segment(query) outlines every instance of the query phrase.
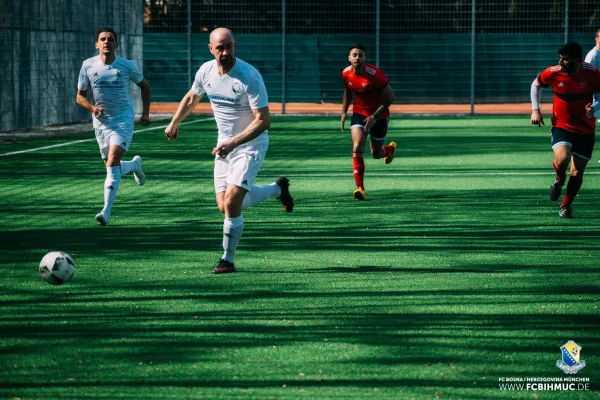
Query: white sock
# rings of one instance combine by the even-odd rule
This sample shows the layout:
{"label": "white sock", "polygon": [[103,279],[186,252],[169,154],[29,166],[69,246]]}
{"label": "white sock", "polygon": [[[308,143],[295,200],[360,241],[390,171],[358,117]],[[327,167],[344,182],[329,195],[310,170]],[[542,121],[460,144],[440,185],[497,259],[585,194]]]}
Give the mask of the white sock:
{"label": "white sock", "polygon": [[121,161],[121,176],[123,176],[132,171],[136,171],[138,169],[138,165],[136,162],[132,161]]}
{"label": "white sock", "polygon": [[105,181],[104,188],[104,207],[102,211],[105,215],[110,215],[111,211],[112,205],[115,200],[120,183],[121,179],[121,174],[120,167],[116,166],[114,167],[106,166],[107,174]]}
{"label": "white sock", "polygon": [[272,183],[263,186],[253,185],[251,191],[247,192],[244,198],[242,205],[242,209],[246,209],[263,201],[272,197],[276,197],[281,195],[281,189],[276,183]]}
{"label": "white sock", "polygon": [[223,245],[224,253],[222,258],[225,260],[234,263],[234,256],[243,232],[243,216],[238,216],[240,217],[232,218],[226,217],[224,221],[223,232]]}

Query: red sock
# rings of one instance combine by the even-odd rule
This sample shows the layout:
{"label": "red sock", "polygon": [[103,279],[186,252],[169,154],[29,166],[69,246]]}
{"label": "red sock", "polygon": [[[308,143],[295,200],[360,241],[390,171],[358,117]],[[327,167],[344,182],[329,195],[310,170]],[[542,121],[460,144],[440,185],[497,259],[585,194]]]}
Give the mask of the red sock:
{"label": "red sock", "polygon": [[566,171],[560,172],[560,171],[557,163],[555,159],[553,162],[553,167],[556,173],[557,177],[556,177],[558,180],[564,184],[566,180]]}
{"label": "red sock", "polygon": [[394,146],[384,146],[386,145],[382,146],[383,156],[384,157],[386,157],[392,153],[393,147]]}
{"label": "red sock", "polygon": [[570,206],[573,202],[582,184],[582,176],[571,176],[567,185],[566,193],[563,199],[561,206],[565,207],[566,206]]}
{"label": "red sock", "polygon": [[353,153],[353,171],[355,182],[357,187],[364,189],[364,174],[365,170],[364,159],[362,154]]}

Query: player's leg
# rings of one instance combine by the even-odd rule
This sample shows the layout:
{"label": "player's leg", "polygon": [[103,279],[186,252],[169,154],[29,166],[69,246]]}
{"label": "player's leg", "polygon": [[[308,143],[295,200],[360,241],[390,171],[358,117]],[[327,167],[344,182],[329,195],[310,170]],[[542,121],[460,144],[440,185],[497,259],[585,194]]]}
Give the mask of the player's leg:
{"label": "player's leg", "polygon": [[248,184],[253,182],[258,173],[267,153],[268,143],[264,143],[255,146],[253,149],[242,149],[241,153],[233,155],[232,162],[236,162],[236,157],[244,157],[248,159],[246,163],[239,163],[237,168],[244,167],[245,171],[235,172],[244,176],[239,179],[242,186],[248,190],[242,204],[242,209],[246,209],[270,198],[275,197],[282,202],[284,208],[287,212],[291,212],[294,204],[293,199],[289,193],[289,180],[285,177],[280,177],[274,182],[264,185]]}
{"label": "player's leg", "polygon": [[[267,144],[263,146],[237,148],[224,159],[216,156],[215,163],[215,189],[217,193],[217,203],[220,209],[225,215],[223,230],[223,245],[224,253],[221,259],[212,272],[216,274],[235,272],[234,261],[234,256],[243,232],[244,221],[242,215],[242,205],[247,194],[252,188],[265,156]],[[261,152],[258,147],[264,147]]]}
{"label": "player's leg", "polygon": [[588,162],[591,158],[595,140],[595,135],[591,134],[573,134],[572,161],[570,171],[570,175],[566,189],[566,193],[564,197],[559,211],[559,215],[564,218],[573,218],[571,206],[577,195],[582,185],[584,172]]}
{"label": "player's leg", "polygon": [[391,141],[389,145],[383,145],[386,135],[387,137],[388,123],[388,118],[384,119],[379,119],[369,133],[371,140],[370,144],[372,157],[376,159],[384,158],[385,163],[387,164],[391,163],[394,157],[396,149],[396,143]]}
{"label": "player's leg", "polygon": [[121,167],[120,165],[122,156],[125,154],[126,150],[118,144],[110,144],[107,157],[105,161],[106,167],[106,176],[104,186],[104,207],[96,216],[96,221],[101,225],[108,225],[114,201],[115,201],[121,180]]}
{"label": "player's leg", "polygon": [[559,128],[552,128],[552,148],[554,156],[553,167],[556,174],[555,178],[550,188],[549,195],[551,201],[556,201],[560,197],[562,188],[566,181],[566,173],[571,157],[572,137],[572,133]]}
{"label": "player's leg", "polygon": [[353,114],[351,121],[351,136],[353,144],[353,175],[357,189],[353,192],[353,196],[357,199],[365,201],[366,197],[364,182],[365,165],[364,160],[364,151],[367,135],[364,129],[364,120],[366,117],[359,114]]}
{"label": "player's leg", "polygon": [[224,193],[223,200],[223,204],[225,213],[225,217],[223,227],[223,240],[222,244],[224,252],[219,262],[212,272],[216,274],[235,272],[234,259],[236,251],[243,233],[244,223],[242,212],[242,202],[248,190],[232,184],[230,184]]}
{"label": "player's leg", "polygon": [[[228,186],[227,181],[227,176],[229,165],[229,158],[221,158],[217,156],[215,159],[214,170],[214,183],[216,195],[216,200],[218,208],[221,213],[226,214],[226,206],[225,197]],[[212,272],[215,273],[222,273],[235,272],[233,261],[228,261],[221,258]],[[224,249],[229,246],[229,243],[225,243],[225,231],[231,229],[232,224],[227,222],[227,218],[226,216],[224,223],[223,231],[224,235],[223,245]],[[234,221],[239,223],[239,220]]]}
{"label": "player's leg", "polygon": [[[146,180],[145,174],[142,168],[142,157],[136,155],[129,161],[125,161],[121,160],[121,175],[122,177],[131,172],[133,173],[135,181],[139,185],[144,185]],[[133,125],[129,126],[119,133],[120,141],[121,139],[120,145],[126,149],[128,149],[132,141],[133,135]]]}

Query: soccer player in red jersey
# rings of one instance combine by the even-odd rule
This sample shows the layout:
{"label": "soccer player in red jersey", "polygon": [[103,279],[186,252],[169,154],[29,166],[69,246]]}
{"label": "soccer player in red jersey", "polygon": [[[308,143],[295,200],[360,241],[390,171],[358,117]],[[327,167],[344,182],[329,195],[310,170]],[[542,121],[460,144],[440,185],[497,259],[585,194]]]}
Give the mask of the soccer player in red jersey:
{"label": "soccer player in red jersey", "polygon": [[354,102],[351,120],[351,136],[353,143],[353,163],[354,177],[357,188],[352,195],[359,200],[366,200],[366,194],[364,184],[364,177],[365,167],[363,155],[367,134],[371,137],[370,148],[372,157],[376,159],[384,158],[385,165],[391,163],[394,157],[396,149],[396,143],[392,142],[387,146],[382,145],[387,133],[389,111],[388,107],[394,102],[395,96],[386,76],[379,68],[371,64],[366,63],[365,51],[364,46],[357,44],[351,46],[348,58],[351,65],[344,69],[342,73],[344,84],[343,107],[341,121],[341,128],[343,132],[347,116],[347,112],[354,95]]}
{"label": "soccer player in red jersey", "polygon": [[600,70],[596,67],[582,61],[583,54],[581,46],[575,42],[568,42],[559,48],[559,64],[545,69],[533,82],[531,88],[531,96],[532,108],[531,123],[540,127],[544,122],[540,109],[540,95],[542,87],[551,87],[554,92],[554,99],[552,123],[552,147],[554,155],[553,167],[556,173],[556,177],[550,188],[550,199],[555,202],[560,197],[562,188],[566,181],[566,171],[571,161],[570,176],[562,203],[559,210],[560,218],[573,218],[571,206],[582,184],[582,180],[585,168],[592,155],[595,142],[595,120],[592,114],[600,108],[599,104],[593,103],[593,92],[600,92]]}

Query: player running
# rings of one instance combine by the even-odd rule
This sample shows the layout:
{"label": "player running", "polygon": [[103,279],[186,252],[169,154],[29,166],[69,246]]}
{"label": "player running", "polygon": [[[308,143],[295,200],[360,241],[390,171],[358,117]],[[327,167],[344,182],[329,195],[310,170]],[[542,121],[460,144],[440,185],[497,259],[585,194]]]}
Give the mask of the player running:
{"label": "player running", "polygon": [[[134,117],[133,100],[130,93],[130,80],[140,87],[143,106],[143,110],[139,123],[144,126],[150,124],[149,113],[151,95],[149,86],[134,61],[124,59],[115,54],[118,44],[116,32],[110,28],[100,28],[95,45],[100,55],[88,59],[83,62],[78,81],[77,103],[92,114],[96,137],[102,158],[106,166],[106,177],[104,185],[104,208],[94,217],[99,225],[108,225],[112,209],[122,177],[132,171],[137,185],[143,185],[146,179],[142,167],[142,158],[136,155],[131,161],[121,161],[129,147],[133,137]],[[94,105],[87,99],[86,94],[91,87]]]}
{"label": "player running", "polygon": [[343,132],[347,116],[347,112],[354,94],[354,102],[351,120],[351,136],[353,143],[353,173],[357,188],[352,195],[359,200],[366,200],[366,193],[364,183],[364,177],[365,167],[363,155],[367,135],[370,135],[370,149],[373,158],[377,159],[384,158],[385,165],[391,163],[394,157],[396,149],[396,142],[390,142],[388,146],[382,145],[387,134],[389,111],[389,107],[395,100],[395,96],[386,76],[379,68],[366,62],[364,45],[356,44],[351,46],[348,58],[351,65],[344,69],[342,73],[344,84],[343,106],[341,120],[341,128]]}
{"label": "player running", "polygon": [[570,176],[562,203],[559,209],[559,216],[563,218],[573,218],[572,204],[581,186],[585,168],[592,155],[595,142],[595,121],[592,114],[600,109],[600,105],[596,103],[592,104],[594,92],[600,91],[600,70],[592,65],[581,61],[583,52],[581,46],[575,42],[568,42],[559,48],[559,64],[545,69],[533,82],[531,86],[531,96],[532,108],[531,123],[540,127],[544,122],[540,107],[540,96],[542,87],[551,87],[554,92],[554,101],[552,123],[552,147],[554,155],[553,167],[556,173],[556,177],[550,188],[549,196],[552,201],[558,200],[566,180],[566,171],[571,160]]}
{"label": "player running", "polygon": [[225,216],[223,228],[223,255],[211,273],[218,274],[237,272],[234,265],[234,256],[244,229],[242,210],[257,204],[272,197],[276,197],[282,204],[286,212],[293,212],[294,201],[289,192],[289,180],[281,176],[273,183],[261,186],[253,184],[266,155],[269,142],[268,130],[271,122],[267,93],[262,76],[252,65],[235,57],[236,43],[232,32],[224,27],[211,31],[209,49],[215,59],[203,64],[198,71],[191,89],[184,97],[165,132],[166,137],[170,140],[177,139],[179,123],[187,117],[205,94],[210,100],[218,130],[218,138],[216,146],[211,153],[215,156],[214,165],[214,184],[218,208]]}

